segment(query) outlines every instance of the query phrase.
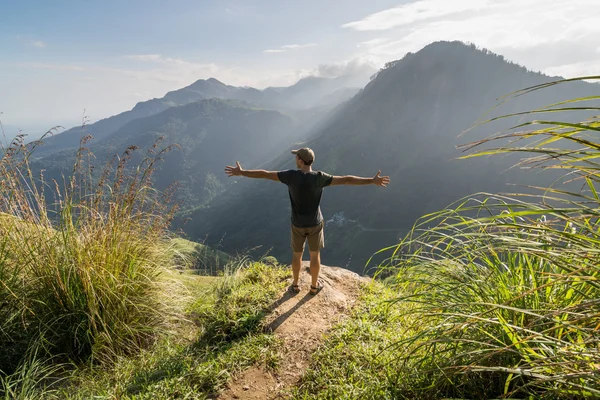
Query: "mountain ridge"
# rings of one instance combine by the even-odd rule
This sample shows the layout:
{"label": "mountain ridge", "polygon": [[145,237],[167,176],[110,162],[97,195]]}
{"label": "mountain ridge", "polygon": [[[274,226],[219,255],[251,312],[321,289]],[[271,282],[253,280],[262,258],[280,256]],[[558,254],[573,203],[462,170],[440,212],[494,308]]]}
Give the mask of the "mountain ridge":
{"label": "mountain ridge", "polygon": [[328,101],[324,98],[328,95],[345,87],[339,86],[347,81],[343,79],[339,80],[320,77],[315,77],[307,88],[302,88],[306,83],[301,80],[294,85],[281,88],[277,91],[266,89],[260,90],[250,87],[240,87],[228,85],[214,78],[200,79],[183,88],[167,92],[165,96],[136,103],[132,109],[100,120],[88,125],[75,127],[45,139],[43,145],[38,150],[36,156],[41,157],[63,149],[76,149],[79,145],[80,138],[87,134],[92,135],[97,141],[110,136],[117,130],[127,123],[135,119],[147,117],[163,111],[171,107],[182,105],[195,101],[212,98],[240,100],[254,103],[258,106],[286,112],[303,111],[313,107],[311,102],[318,102],[317,106],[325,109],[315,111],[320,118],[328,111],[328,107],[334,107],[340,101],[346,100],[347,96],[339,98],[333,97]]}
{"label": "mountain ridge", "polygon": [[[186,202],[185,207],[196,206],[204,203],[223,190],[229,182],[221,175],[223,154],[230,154],[251,165],[256,165],[263,158],[292,142],[295,132],[292,118],[278,111],[249,107],[247,103],[235,100],[225,100],[211,98],[169,108],[157,114],[132,120],[116,131],[115,135],[85,145],[94,155],[94,164],[101,165],[133,144],[143,152],[152,147],[157,140],[162,140],[163,145],[178,145],[177,149],[162,156],[162,162],[158,164],[154,176],[154,183],[158,190],[165,190],[177,179],[180,183],[177,199]],[[67,149],[47,156],[32,163],[32,169],[36,171],[44,169],[45,179],[60,181],[61,176],[69,174],[75,162],[77,150]],[[133,155],[132,164],[141,161],[141,155]]]}

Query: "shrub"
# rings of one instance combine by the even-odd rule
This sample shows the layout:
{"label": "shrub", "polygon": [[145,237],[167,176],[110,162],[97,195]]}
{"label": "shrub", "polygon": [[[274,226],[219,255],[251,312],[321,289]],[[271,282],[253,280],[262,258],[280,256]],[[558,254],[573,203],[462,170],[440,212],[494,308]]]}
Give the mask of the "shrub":
{"label": "shrub", "polygon": [[18,136],[4,151],[0,164],[0,306],[0,373],[9,374],[31,353],[47,356],[60,355],[73,360],[107,361],[117,355],[130,353],[150,343],[163,326],[170,311],[162,286],[165,280],[160,277],[167,263],[164,241],[168,224],[175,209],[169,202],[169,193],[159,193],[152,188],[151,180],[155,164],[169,148],[158,151],[159,141],[148,151],[144,160],[136,167],[128,166],[129,161],[137,149],[133,146],[107,164],[99,174],[94,173],[91,154],[85,147],[89,137],[82,140],[72,175],[61,182],[44,182],[43,171],[35,176],[29,163],[32,152],[39,143],[25,144],[22,136]]}

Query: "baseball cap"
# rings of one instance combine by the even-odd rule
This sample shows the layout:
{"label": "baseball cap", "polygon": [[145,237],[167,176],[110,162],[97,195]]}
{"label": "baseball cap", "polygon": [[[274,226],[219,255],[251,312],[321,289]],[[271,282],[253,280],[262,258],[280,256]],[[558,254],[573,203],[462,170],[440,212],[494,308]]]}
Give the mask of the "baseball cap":
{"label": "baseball cap", "polygon": [[309,148],[306,147],[295,150],[292,150],[291,153],[296,155],[306,163],[311,163],[314,161],[315,157],[313,150]]}

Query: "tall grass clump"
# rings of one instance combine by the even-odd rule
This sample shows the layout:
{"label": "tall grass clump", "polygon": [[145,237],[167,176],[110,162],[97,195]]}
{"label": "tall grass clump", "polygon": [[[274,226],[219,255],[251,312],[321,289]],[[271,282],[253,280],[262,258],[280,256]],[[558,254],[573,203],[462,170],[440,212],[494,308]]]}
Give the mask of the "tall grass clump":
{"label": "tall grass clump", "polygon": [[151,343],[167,324],[168,316],[174,312],[164,286],[163,270],[168,263],[165,241],[167,227],[175,208],[170,205],[169,196],[152,188],[152,176],[156,163],[170,147],[160,150],[158,142],[149,150],[139,165],[130,165],[137,149],[131,145],[120,157],[116,157],[97,173],[93,167],[93,156],[85,147],[89,137],[83,139],[71,175],[60,182],[46,182],[42,172],[35,172],[30,163],[32,151],[40,143],[25,144],[23,136],[17,136],[4,150],[0,162],[0,348],[0,375],[9,376],[27,363],[35,362],[27,355],[36,354],[39,360],[50,356],[55,360],[104,362],[135,351]]}
{"label": "tall grass clump", "polygon": [[[531,168],[555,169],[565,173],[567,185],[538,188],[540,194],[506,195],[480,194],[460,201],[452,207],[421,218],[410,234],[395,247],[387,249],[393,255],[379,268],[379,274],[386,275],[399,294],[392,302],[414,320],[412,334],[384,351],[396,353],[399,393],[406,398],[464,397],[469,398],[567,398],[600,397],[600,198],[598,191],[600,180],[600,119],[588,116],[577,123],[556,121],[552,118],[528,122],[466,147],[471,153],[466,158],[519,152],[525,155],[520,164]],[[559,112],[596,113],[598,109],[589,104],[600,96],[569,100],[519,114],[536,118]],[[526,89],[515,94],[519,96],[567,81],[562,81]],[[491,148],[479,150],[484,144]]]}

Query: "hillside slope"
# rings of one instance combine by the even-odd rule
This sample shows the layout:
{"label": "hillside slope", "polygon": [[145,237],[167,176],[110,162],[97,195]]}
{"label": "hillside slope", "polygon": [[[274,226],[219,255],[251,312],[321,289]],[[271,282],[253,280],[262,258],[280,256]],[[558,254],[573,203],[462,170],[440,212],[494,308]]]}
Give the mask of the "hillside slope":
{"label": "hillside slope", "polygon": [[[129,146],[134,145],[140,148],[142,152],[151,147],[158,138],[163,137],[163,145],[178,144],[178,148],[164,155],[162,162],[158,164],[154,175],[156,187],[162,191],[178,180],[180,186],[176,193],[178,199],[184,201],[184,206],[188,207],[205,203],[224,190],[224,185],[230,182],[221,174],[223,159],[236,158],[250,165],[254,165],[293,142],[294,122],[291,118],[276,111],[251,108],[245,103],[224,100],[210,99],[190,103],[184,106],[172,107],[160,113],[144,118],[133,120],[122,127],[112,136],[103,140],[90,142],[88,146],[95,156],[94,163],[98,168],[116,154],[120,154]],[[65,150],[45,157],[33,164],[35,170],[44,169],[47,182],[55,179],[61,183],[61,174],[70,175],[75,159],[76,150]]]}
{"label": "hillside slope", "polygon": [[[382,247],[395,244],[420,216],[445,207],[460,198],[481,191],[492,192],[513,191],[506,183],[541,184],[552,182],[553,176],[523,174],[518,169],[508,170],[519,158],[513,156],[463,161],[455,160],[461,153],[455,146],[479,139],[521,120],[515,119],[483,126],[462,137],[457,136],[472,125],[497,103],[496,99],[513,91],[552,80],[551,78],[506,61],[500,56],[456,42],[441,42],[431,44],[415,54],[409,54],[401,60],[391,63],[356,96],[339,110],[307,144],[317,152],[314,168],[340,175],[348,174],[372,176],[379,170],[391,176],[392,182],[387,189],[371,187],[335,187],[326,189],[321,206],[326,219],[326,247],[323,252],[324,261],[347,267],[360,272],[371,255]],[[215,200],[209,210],[201,210],[189,215],[193,220],[186,225],[186,232],[193,238],[208,236],[208,243],[220,243],[224,249],[240,251],[260,246],[260,253],[272,249],[272,254],[286,261],[289,256],[289,203],[286,186],[278,183],[240,180],[235,192],[227,193]],[[495,110],[492,115],[496,115],[525,110],[565,99],[598,94],[598,85],[578,83],[516,98]],[[287,150],[265,167],[275,170],[293,168],[293,158]],[[224,164],[236,161],[223,159]]]}

